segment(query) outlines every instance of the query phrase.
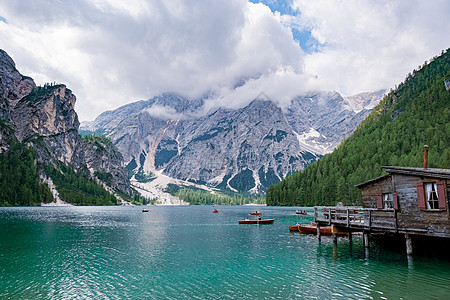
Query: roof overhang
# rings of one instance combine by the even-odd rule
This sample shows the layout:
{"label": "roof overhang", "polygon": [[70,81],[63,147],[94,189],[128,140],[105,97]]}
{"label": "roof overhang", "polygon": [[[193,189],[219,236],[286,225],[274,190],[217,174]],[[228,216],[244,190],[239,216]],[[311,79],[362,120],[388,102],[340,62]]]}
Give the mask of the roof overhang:
{"label": "roof overhang", "polygon": [[393,174],[400,174],[413,176],[424,177],[429,177],[443,179],[450,179],[450,169],[446,169],[426,168],[428,169],[420,168],[405,167],[389,166],[382,166],[382,170],[389,173],[389,174],[381,176],[359,184],[354,187],[361,188],[369,184],[371,184],[389,177]]}

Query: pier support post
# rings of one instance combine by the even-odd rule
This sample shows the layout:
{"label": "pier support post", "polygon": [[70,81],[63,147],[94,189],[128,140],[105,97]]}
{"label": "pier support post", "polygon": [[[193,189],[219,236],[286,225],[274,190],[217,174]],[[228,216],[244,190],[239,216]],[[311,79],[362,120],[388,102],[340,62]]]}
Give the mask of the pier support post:
{"label": "pier support post", "polygon": [[365,248],[369,248],[369,233],[365,231],[364,231],[363,235],[364,245]]}
{"label": "pier support post", "polygon": [[320,227],[320,225],[318,224],[316,225],[317,231],[317,237],[319,241],[321,240]]}
{"label": "pier support post", "polygon": [[333,240],[334,244],[337,244],[337,239],[338,241],[337,234],[336,233],[332,233]]}
{"label": "pier support post", "polygon": [[352,233],[350,230],[348,233],[348,238],[350,243],[352,243]]}
{"label": "pier support post", "polygon": [[412,255],[413,251],[412,240],[409,234],[407,233],[405,233],[406,247],[406,253],[408,256]]}

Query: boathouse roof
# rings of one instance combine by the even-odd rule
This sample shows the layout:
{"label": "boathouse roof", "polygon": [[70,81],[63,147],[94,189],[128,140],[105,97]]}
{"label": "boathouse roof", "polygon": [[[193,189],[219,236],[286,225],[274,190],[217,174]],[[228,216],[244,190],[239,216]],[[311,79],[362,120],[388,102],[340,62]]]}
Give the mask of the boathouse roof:
{"label": "boathouse roof", "polygon": [[422,176],[439,178],[446,179],[450,179],[450,169],[426,168],[403,167],[391,166],[382,166],[382,170],[389,173],[389,174],[381,176],[359,184],[354,187],[360,188],[364,186],[378,181],[386,178],[390,176],[390,174],[400,174],[416,176]]}

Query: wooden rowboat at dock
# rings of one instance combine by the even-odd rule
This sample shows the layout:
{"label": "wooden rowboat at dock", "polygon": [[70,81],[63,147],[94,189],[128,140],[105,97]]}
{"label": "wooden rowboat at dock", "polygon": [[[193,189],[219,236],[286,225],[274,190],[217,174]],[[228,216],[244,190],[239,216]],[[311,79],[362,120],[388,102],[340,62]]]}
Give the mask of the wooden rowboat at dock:
{"label": "wooden rowboat at dock", "polygon": [[[292,231],[297,231],[301,233],[306,233],[317,234],[317,229],[316,225],[313,223],[311,224],[303,224],[289,225],[289,230]],[[333,231],[333,227],[331,226],[321,226],[320,229],[320,234],[323,235],[332,235]],[[334,231],[337,235],[347,235],[347,232],[338,231],[336,227]]]}
{"label": "wooden rowboat at dock", "polygon": [[[316,225],[310,224],[304,224],[302,225],[298,225],[298,231],[301,233],[310,233],[317,234],[317,229]],[[331,226],[324,226],[320,227],[320,234],[323,235],[330,235],[332,234],[332,230]]]}
{"label": "wooden rowboat at dock", "polygon": [[300,225],[298,224],[294,225],[289,225],[289,230],[292,231],[297,231],[300,229],[298,229]]}
{"label": "wooden rowboat at dock", "polygon": [[260,212],[250,212],[249,215],[258,215],[258,216],[263,214]]}
{"label": "wooden rowboat at dock", "polygon": [[265,219],[257,220],[259,219],[254,220],[250,220],[246,219],[247,220],[238,220],[239,224],[272,224],[274,223],[274,219]]}

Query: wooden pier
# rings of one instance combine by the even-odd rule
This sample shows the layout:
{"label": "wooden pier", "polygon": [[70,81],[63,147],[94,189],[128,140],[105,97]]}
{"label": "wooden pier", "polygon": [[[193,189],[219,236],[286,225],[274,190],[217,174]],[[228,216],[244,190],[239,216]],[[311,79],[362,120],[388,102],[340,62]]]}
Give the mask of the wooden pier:
{"label": "wooden pier", "polygon": [[331,207],[327,206],[316,206],[314,209],[314,222],[320,226],[328,226],[332,225],[344,228],[351,231],[389,232],[394,233],[426,234],[444,237],[450,237],[445,234],[434,233],[424,228],[414,228],[408,225],[404,227],[401,223],[399,224],[397,211],[392,209],[379,209],[356,207],[343,207],[335,206]]}
{"label": "wooden pier", "polygon": [[412,239],[416,236],[421,236],[450,239],[450,169],[428,169],[425,163],[424,168],[394,167],[385,167],[381,168],[388,174],[357,185],[362,191],[362,207],[346,206],[315,206],[314,211],[314,222],[319,226],[334,226],[336,232],[348,232],[350,238],[353,231],[363,232],[365,247],[369,245],[368,238],[371,233],[397,234],[404,236],[406,243],[406,251],[409,256],[413,251]]}

